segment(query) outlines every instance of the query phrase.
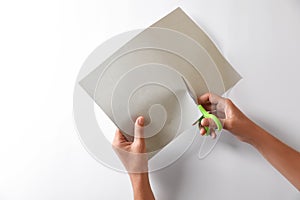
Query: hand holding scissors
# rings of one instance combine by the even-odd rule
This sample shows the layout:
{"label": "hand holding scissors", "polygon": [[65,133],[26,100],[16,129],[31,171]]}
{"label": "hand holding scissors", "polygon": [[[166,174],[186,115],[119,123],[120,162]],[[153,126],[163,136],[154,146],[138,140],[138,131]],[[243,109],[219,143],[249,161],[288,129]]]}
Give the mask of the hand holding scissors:
{"label": "hand holding scissors", "polygon": [[[182,78],[184,83],[187,89],[188,93],[198,107],[198,108],[202,114],[203,115],[192,124],[195,125],[198,123],[199,129],[200,129],[202,125],[201,124],[201,120],[205,118],[210,119],[212,119],[216,125],[217,126],[217,130],[220,131],[224,128],[223,127],[219,119],[214,115],[208,112],[204,109],[202,105],[198,105],[197,98],[191,91],[190,87],[189,86],[183,77]],[[211,135],[211,132],[210,127],[206,126],[204,126],[204,127],[206,131],[206,135]]]}

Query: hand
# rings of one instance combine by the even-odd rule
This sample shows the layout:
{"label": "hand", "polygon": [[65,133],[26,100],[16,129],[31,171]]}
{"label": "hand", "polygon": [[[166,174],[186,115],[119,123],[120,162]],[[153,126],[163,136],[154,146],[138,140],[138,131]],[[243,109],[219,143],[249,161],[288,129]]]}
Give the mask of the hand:
{"label": "hand", "polygon": [[113,148],[122,162],[126,169],[129,173],[140,173],[147,172],[148,170],[148,160],[146,151],[146,147],[144,137],[144,118],[142,117],[138,117],[135,123],[134,132],[134,139],[132,142],[127,140],[125,136],[124,136],[118,128],[116,131],[115,136],[112,144]]}
{"label": "hand", "polygon": [[[250,130],[256,125],[252,121],[245,116],[233,103],[230,99],[220,97],[220,96],[210,93],[206,93],[198,98],[198,103],[202,105],[206,110],[218,117],[223,125],[223,128],[229,131],[234,135],[240,140],[246,142],[250,142],[251,138],[252,131]],[[203,136],[206,132],[203,126],[208,126],[214,129],[217,125],[210,119],[204,118],[201,122],[202,128],[201,126],[200,133]],[[214,133],[216,132],[212,131],[212,137],[215,137]]]}
{"label": "hand", "polygon": [[[209,93],[199,96],[198,101],[206,110],[211,112],[217,116],[221,121],[223,127],[229,131],[234,135],[240,140],[246,142],[250,144],[254,147],[282,174],[300,191],[300,174],[299,170],[300,166],[300,153],[293,149],[276,138],[262,128],[257,125],[249,119],[233,104],[231,100]],[[201,122],[201,125],[204,126],[214,127],[216,126],[212,120],[204,118]],[[202,127],[199,132],[203,135],[205,134],[205,129]]]}
{"label": "hand", "polygon": [[128,141],[122,133],[117,128],[115,135],[112,145],[115,151],[124,165],[129,174],[134,194],[134,200],[143,200],[145,199],[150,200],[154,200],[155,198],[150,185],[148,174],[148,157],[146,151],[146,147],[144,137],[144,117],[138,117],[135,123],[134,132],[134,139],[132,142]]}

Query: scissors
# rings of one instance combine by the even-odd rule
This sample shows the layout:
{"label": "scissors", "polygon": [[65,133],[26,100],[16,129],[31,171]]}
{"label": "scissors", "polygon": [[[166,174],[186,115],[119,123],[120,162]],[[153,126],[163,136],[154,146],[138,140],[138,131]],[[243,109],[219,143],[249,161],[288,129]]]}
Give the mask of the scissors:
{"label": "scissors", "polygon": [[[196,125],[198,122],[199,130],[201,126],[201,120],[204,118],[212,119],[215,123],[217,126],[217,130],[220,131],[224,128],[223,127],[220,121],[215,115],[211,114],[205,110],[203,106],[199,104],[198,105],[197,98],[191,90],[189,86],[183,77],[182,78],[184,83],[187,89],[188,93],[198,107],[198,108],[202,114],[202,116],[191,125]],[[210,135],[210,128],[205,126],[204,127],[205,131],[206,129],[206,135]]]}

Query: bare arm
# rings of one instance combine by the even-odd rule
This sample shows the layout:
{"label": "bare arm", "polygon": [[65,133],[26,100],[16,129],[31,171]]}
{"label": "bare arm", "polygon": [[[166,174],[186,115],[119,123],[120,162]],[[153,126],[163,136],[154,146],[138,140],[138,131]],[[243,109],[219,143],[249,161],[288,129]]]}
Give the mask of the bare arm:
{"label": "bare arm", "polygon": [[[285,177],[300,191],[300,153],[288,146],[257,125],[248,118],[233,104],[231,100],[223,98],[213,94],[208,93],[198,98],[199,103],[203,105],[206,109],[216,113],[223,123],[225,128],[242,141],[250,144],[254,147]],[[202,125],[207,126],[213,123],[207,119],[203,119],[201,122]],[[205,129],[201,128],[200,132],[203,136],[205,133]]]}
{"label": "bare arm", "polygon": [[121,130],[116,131],[113,143],[113,147],[128,172],[131,182],[133,190],[135,200],[155,200],[154,195],[151,188],[148,175],[148,160],[146,152],[146,148],[143,131],[144,121],[144,117],[138,117],[135,123],[134,132],[134,138],[133,142],[128,141],[120,131]]}
{"label": "bare arm", "polygon": [[284,176],[300,191],[300,153],[293,149],[276,138],[270,134],[266,131],[256,125],[253,129],[254,131],[254,138],[249,143],[257,149],[276,169]]}
{"label": "bare arm", "polygon": [[154,200],[155,198],[151,188],[149,180],[148,173],[141,173],[139,174],[130,174],[130,179],[131,181],[134,194],[134,200]]}

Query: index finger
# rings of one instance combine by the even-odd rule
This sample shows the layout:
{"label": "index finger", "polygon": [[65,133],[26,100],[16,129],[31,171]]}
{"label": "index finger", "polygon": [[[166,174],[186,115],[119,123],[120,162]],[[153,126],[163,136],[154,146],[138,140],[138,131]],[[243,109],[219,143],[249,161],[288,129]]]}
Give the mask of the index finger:
{"label": "index finger", "polygon": [[214,104],[218,104],[218,103],[222,98],[219,96],[212,93],[206,93],[204,94],[199,97],[198,98],[198,103],[201,104],[205,104],[209,103]]}

